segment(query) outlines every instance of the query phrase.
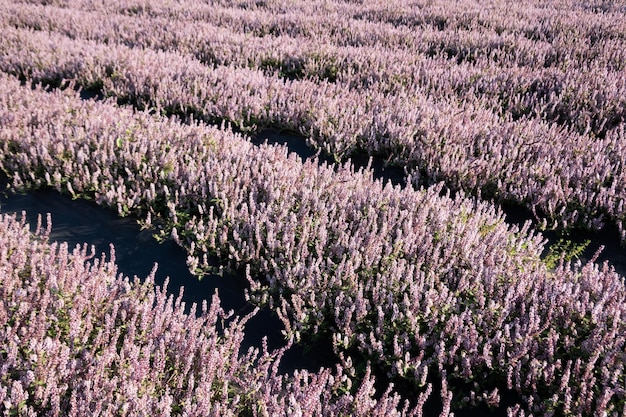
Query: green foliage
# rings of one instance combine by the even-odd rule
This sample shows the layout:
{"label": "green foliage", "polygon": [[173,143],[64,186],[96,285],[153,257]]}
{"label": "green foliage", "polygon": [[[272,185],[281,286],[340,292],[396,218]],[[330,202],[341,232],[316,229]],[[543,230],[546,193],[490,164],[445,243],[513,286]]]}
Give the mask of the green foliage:
{"label": "green foliage", "polygon": [[575,259],[579,259],[591,242],[589,239],[582,242],[575,242],[567,238],[561,238],[549,247],[547,253],[543,259],[544,264],[550,269],[556,268],[562,260],[564,262],[569,262]]}

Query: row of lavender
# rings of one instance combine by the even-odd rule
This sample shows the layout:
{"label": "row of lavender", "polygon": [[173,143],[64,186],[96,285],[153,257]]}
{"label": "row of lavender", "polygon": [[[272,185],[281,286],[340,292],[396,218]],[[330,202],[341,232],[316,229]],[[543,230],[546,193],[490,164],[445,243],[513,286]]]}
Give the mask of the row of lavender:
{"label": "row of lavender", "polygon": [[214,295],[210,303],[204,302],[198,318],[195,305],[187,315],[183,302],[166,293],[166,288],[155,288],[152,274],[143,283],[118,276],[113,251],[110,260],[95,258],[85,245],[70,252],[68,246],[47,242],[48,231],[40,230],[32,236],[27,224],[13,216],[0,214],[0,321],[5,324],[0,328],[0,414],[15,416],[135,416],[139,415],[234,416],[307,416],[320,415],[397,416],[422,415],[421,406],[409,411],[406,407],[401,409],[399,398],[386,391],[379,400],[374,400],[373,380],[368,375],[361,386],[350,395],[349,376],[340,368],[335,372],[323,369],[316,373],[297,372],[291,377],[279,376],[276,371],[284,349],[273,352],[252,350],[240,352],[243,336],[243,326],[248,318],[232,318],[221,309],[218,296]]}
{"label": "row of lavender", "polygon": [[[346,33],[354,34],[357,28],[327,27],[328,15],[319,12],[306,18],[307,26],[294,33],[292,27],[305,24],[296,7],[278,17],[265,10],[246,11],[218,8],[207,22],[193,22],[149,15],[130,16],[111,14],[103,21],[101,10],[93,11],[8,4],[1,15],[6,25],[58,32],[69,37],[160,50],[175,51],[195,57],[205,64],[260,68],[281,72],[283,76],[337,81],[349,89],[369,90],[380,87],[388,94],[398,94],[401,89],[421,96],[425,93],[444,101],[462,100],[517,118],[528,115],[572,127],[579,132],[601,136],[624,120],[626,113],[626,81],[621,71],[626,60],[626,40],[614,33],[590,34],[579,28],[576,39],[564,39],[560,50],[553,39],[549,43],[529,40],[512,32],[507,39],[488,39],[494,36],[501,38],[491,27],[479,31],[435,30],[411,32],[415,38],[410,44],[390,49],[382,47],[380,42],[361,43],[346,46],[340,37]],[[235,13],[249,23],[275,28],[276,36],[259,36],[258,29],[248,27],[230,15]],[[376,27],[378,31],[371,29],[358,36],[395,39],[394,28]],[[340,15],[343,21],[361,24],[348,16]],[[609,31],[608,18],[599,26]],[[586,42],[587,37],[597,36],[598,41]],[[626,19],[622,19],[623,27],[626,32]],[[475,46],[471,42],[487,44]]]}
{"label": "row of lavender", "polygon": [[266,302],[284,318],[290,336],[310,335],[323,330],[333,333],[333,346],[349,365],[353,349],[393,375],[414,382],[416,390],[430,391],[429,381],[441,376],[444,405],[449,407],[458,380],[468,384],[467,392],[454,394],[457,401],[498,403],[499,389],[508,387],[523,395],[525,408],[544,415],[554,411],[579,415],[623,415],[626,396],[624,377],[626,289],[622,278],[604,265],[564,266],[550,272],[540,260],[541,238],[505,225],[502,214],[485,203],[441,197],[437,188],[424,191],[396,188],[371,180],[371,172],[353,173],[349,166],[329,167],[288,155],[286,147],[254,146],[243,137],[203,125],[188,125],[100,102],[86,102],[68,93],[34,91],[3,75],[0,96],[0,161],[16,187],[50,185],[141,216],[147,223],[157,219],[190,252],[189,263],[195,269],[207,268],[206,255],[216,254],[236,268],[249,268],[251,298]]}
{"label": "row of lavender", "polygon": [[391,95],[384,92],[384,80],[370,90],[349,90],[338,84],[305,80],[289,81],[251,69],[224,67],[209,68],[192,58],[173,52],[159,52],[71,39],[61,35],[7,28],[3,30],[4,41],[0,48],[0,69],[30,80],[57,83],[64,79],[74,80],[84,87],[96,86],[122,101],[130,101],[141,107],[151,107],[170,113],[194,114],[204,120],[227,119],[244,128],[254,124],[283,126],[299,130],[308,136],[309,142],[334,155],[345,155],[361,148],[371,153],[387,154],[392,162],[405,166],[415,184],[444,180],[449,187],[525,204],[538,215],[558,221],[561,226],[576,224],[599,229],[607,219],[619,226],[622,238],[626,238],[626,170],[626,126],[623,122],[609,131],[604,138],[597,138],[534,119],[506,121],[477,103],[432,100],[427,93],[409,91]]}
{"label": "row of lavender", "polygon": [[[125,43],[155,47],[176,48],[182,52],[242,63],[256,62],[250,51],[240,48],[244,59],[239,60],[228,51],[245,38],[255,50],[259,47],[269,53],[268,44],[273,43],[281,50],[298,39],[304,50],[312,49],[311,40],[322,45],[340,47],[348,46],[432,54],[445,53],[460,59],[490,58],[503,66],[555,67],[559,68],[598,64],[612,70],[622,70],[624,21],[620,14],[569,13],[555,3],[540,9],[501,3],[487,13],[481,4],[480,14],[473,2],[439,5],[441,17],[423,18],[428,21],[451,20],[445,29],[415,22],[415,5],[395,5],[395,11],[386,3],[384,8],[372,4],[355,6],[342,10],[341,3],[318,4],[290,2],[288,8],[283,6],[278,10],[270,5],[250,10],[239,7],[177,2],[177,9],[185,11],[185,17],[177,16],[175,12],[148,12],[129,15],[125,13],[132,4],[108,2],[101,7],[81,9],[79,2],[72,2],[71,6],[57,7],[46,1],[44,6],[6,2],[3,16],[9,23],[20,26],[26,25],[43,30],[63,31],[69,35],[95,37],[110,36],[107,41],[121,40]],[[413,24],[385,24],[392,14]],[[96,27],[89,25],[96,16],[105,16]],[[219,39],[227,43],[221,51],[215,41]],[[459,11],[466,16],[457,20],[451,15]],[[171,24],[171,31],[166,31],[165,24]],[[204,11],[200,16],[193,16],[199,10]],[[429,5],[426,12],[437,7]],[[519,28],[520,22],[524,22],[525,28]],[[74,21],[72,26],[67,25],[68,20]]]}
{"label": "row of lavender", "polygon": [[[607,65],[619,69],[623,64],[618,58],[605,55],[609,51],[619,54],[619,42],[624,40],[623,7],[605,2],[595,10],[588,2],[541,2],[518,4],[502,1],[490,1],[487,6],[483,2],[467,1],[452,3],[444,1],[420,1],[408,3],[398,0],[389,1],[345,2],[263,1],[218,2],[161,1],[149,4],[141,0],[128,2],[58,1],[24,1],[36,15],[41,10],[31,6],[37,4],[68,9],[91,11],[107,17],[117,14],[138,18],[164,18],[176,27],[182,21],[193,24],[202,36],[207,23],[217,25],[239,33],[245,32],[257,36],[277,36],[286,35],[292,38],[314,38],[321,42],[342,46],[381,46],[388,50],[405,49],[416,51],[430,51],[442,49],[466,51],[474,54],[487,56],[504,46],[505,56],[494,56],[508,62],[534,66],[557,65],[576,60],[586,62],[604,60]],[[167,39],[180,39],[175,34],[167,33]],[[453,43],[447,44],[453,33],[457,33]],[[546,62],[546,49],[551,57]],[[105,27],[110,23],[101,22]]]}

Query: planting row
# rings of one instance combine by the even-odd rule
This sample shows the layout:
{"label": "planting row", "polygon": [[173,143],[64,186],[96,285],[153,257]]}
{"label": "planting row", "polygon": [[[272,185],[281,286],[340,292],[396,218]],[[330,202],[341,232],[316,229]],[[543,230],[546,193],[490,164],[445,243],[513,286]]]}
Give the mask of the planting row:
{"label": "planting row", "polygon": [[[299,370],[289,377],[276,375],[284,349],[273,352],[252,350],[240,353],[244,324],[249,317],[233,319],[223,312],[217,295],[186,314],[184,303],[165,292],[166,288],[155,287],[152,274],[144,281],[118,277],[113,250],[110,260],[95,258],[85,245],[72,251],[64,244],[48,243],[46,231],[40,230],[33,237],[27,224],[13,216],[0,215],[0,347],[0,411],[4,415],[27,416],[134,416],[138,415],[235,416],[288,416],[339,415],[380,416],[421,415],[421,408],[401,410],[399,396],[384,392],[379,400],[374,400],[373,379],[367,376],[361,386],[350,394],[350,378],[340,367],[335,373],[323,368],[317,374]],[[194,312],[197,308],[203,309],[198,318]]]}
{"label": "planting row", "polygon": [[[143,13],[130,15],[124,14],[119,5],[111,10],[70,8],[16,3],[4,1],[3,19],[13,25],[63,32],[71,36],[99,38],[109,42],[118,39],[128,44],[170,48],[215,59],[237,60],[214,43],[221,38],[229,43],[239,44],[245,38],[253,49],[260,47],[268,52],[266,45],[273,44],[281,49],[298,40],[305,51],[313,47],[312,42],[333,47],[350,47],[389,51],[408,51],[414,54],[443,55],[459,61],[488,58],[505,67],[512,66],[578,68],[589,65],[603,67],[615,71],[623,68],[623,31],[625,23],[623,15],[584,15],[568,20],[563,15],[563,10],[548,7],[538,10],[521,9],[513,12],[498,7],[499,19],[511,19],[495,23],[469,24],[464,29],[452,27],[444,30],[429,25],[416,29],[415,25],[392,25],[379,22],[390,18],[386,14],[395,13],[399,19],[416,20],[415,13],[405,6],[393,12],[379,8],[366,10],[361,6],[354,10],[344,11],[326,8],[318,4],[291,4],[279,11],[268,8],[245,9],[193,4],[183,6],[187,12],[198,7],[212,11],[200,20],[193,20],[187,16],[175,19],[169,13],[161,14]],[[515,27],[519,17],[532,18],[557,34],[524,36]],[[91,26],[91,21],[105,14],[108,20],[98,20],[99,26]],[[242,47],[239,51],[244,57],[252,53]],[[467,6],[460,2],[459,9]],[[80,7],[75,1],[71,6]],[[173,31],[167,31],[167,23]],[[476,18],[475,10],[470,16]]]}
{"label": "planting row", "polygon": [[405,92],[389,95],[374,86],[371,91],[352,91],[334,83],[284,80],[251,69],[223,67],[209,68],[192,58],[172,52],[160,52],[70,39],[61,35],[6,28],[4,42],[0,47],[0,69],[29,80],[60,84],[65,78],[87,88],[97,87],[122,102],[131,102],[141,108],[152,108],[172,114],[192,115],[205,121],[228,120],[243,128],[258,125],[276,125],[298,130],[307,135],[310,143],[339,158],[359,150],[387,156],[391,162],[404,167],[416,185],[445,181],[448,187],[500,200],[512,200],[527,206],[538,216],[557,221],[560,226],[582,225],[592,228],[600,228],[607,219],[617,225],[625,239],[626,157],[626,125],[622,123],[612,129],[602,138],[579,134],[555,125],[532,119],[506,122],[477,102],[435,101],[427,93]]}
{"label": "planting row", "polygon": [[[164,17],[113,15],[102,21],[101,12],[15,4],[6,4],[1,18],[7,25],[59,32],[71,38],[80,38],[106,43],[121,43],[128,46],[173,51],[194,56],[205,64],[260,68],[271,73],[277,71],[284,77],[336,81],[351,89],[367,90],[381,89],[387,94],[400,94],[407,91],[419,95],[428,94],[442,101],[457,100],[475,102],[495,112],[516,118],[530,116],[572,127],[580,133],[604,136],[608,130],[623,122],[626,115],[626,81],[621,68],[607,62],[597,55],[607,54],[613,60],[622,64],[626,61],[626,41],[609,37],[600,39],[613,45],[594,44],[594,57],[586,62],[577,51],[553,51],[553,44],[527,40],[521,46],[519,35],[511,34],[509,40],[493,39],[488,43],[500,46],[494,51],[480,51],[478,47],[458,44],[460,40],[480,42],[489,37],[486,33],[443,31],[419,32],[419,44],[389,50],[380,44],[345,46],[333,38],[322,41],[318,33],[291,37],[290,33],[262,37],[203,22],[191,23],[185,20],[170,20]],[[554,59],[552,55],[573,55],[572,59],[555,66],[544,63]],[[568,40],[567,47],[572,48],[587,44],[582,33],[579,39]],[[522,58],[525,51],[544,54],[542,58]],[[317,14],[308,18],[326,22],[327,16]],[[393,37],[393,27],[379,34]],[[261,11],[238,11],[253,16]],[[329,30],[338,38],[342,32]],[[294,22],[282,22],[287,29]]]}
{"label": "planting row", "polygon": [[600,60],[618,69],[624,64],[615,58],[605,55],[611,51],[620,54],[618,44],[624,41],[624,9],[610,4],[602,4],[607,10],[589,10],[588,4],[578,5],[573,2],[544,2],[517,4],[501,1],[492,1],[487,7],[482,3],[467,1],[452,3],[443,1],[415,2],[408,4],[402,1],[370,2],[366,4],[347,2],[303,2],[257,1],[238,2],[235,6],[230,2],[175,2],[161,1],[148,4],[144,1],[99,3],[90,1],[72,1],[28,1],[27,5],[38,4],[96,12],[102,15],[120,14],[140,18],[162,17],[175,25],[184,22],[202,27],[206,23],[217,25],[239,33],[248,33],[258,36],[276,36],[285,35],[296,38],[311,38],[341,46],[366,46],[436,52],[457,52],[462,57],[485,55],[504,59],[509,64],[515,62],[536,67],[595,61]]}
{"label": "planting row", "polygon": [[550,272],[539,257],[543,248],[540,237],[505,225],[502,214],[486,203],[440,196],[437,186],[425,191],[395,188],[372,180],[370,171],[354,173],[349,166],[330,167],[290,156],[284,147],[254,146],[244,138],[227,131],[196,124],[187,125],[102,102],[83,101],[67,92],[46,93],[20,86],[18,82],[2,76],[0,99],[1,166],[17,187],[50,185],[141,216],[147,222],[157,222],[190,252],[189,266],[199,272],[208,267],[205,256],[215,254],[235,268],[245,268],[249,271],[250,297],[275,309],[287,324],[287,333],[297,337],[321,332],[332,335],[334,348],[347,364],[361,356],[425,394],[432,379],[442,377],[441,395],[446,409],[452,401],[498,403],[500,389],[515,389],[524,399],[524,409],[546,414],[554,410],[573,415],[607,414],[616,416],[623,412],[626,294],[623,279],[606,265],[562,266]]}

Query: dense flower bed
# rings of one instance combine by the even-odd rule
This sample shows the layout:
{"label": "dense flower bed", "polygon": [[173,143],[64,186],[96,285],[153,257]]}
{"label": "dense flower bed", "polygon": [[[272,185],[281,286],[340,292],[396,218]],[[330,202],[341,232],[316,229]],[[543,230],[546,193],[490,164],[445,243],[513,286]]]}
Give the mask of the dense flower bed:
{"label": "dense flower bed", "polygon": [[[535,18],[528,4],[503,16],[500,8],[494,8],[487,16],[479,17],[469,1],[457,10],[465,15],[455,20],[448,15],[445,30],[435,24],[437,18],[424,15],[420,19],[407,8],[397,3],[395,12],[371,5],[368,11],[362,6],[338,5],[320,20],[321,11],[301,10],[308,5],[294,2],[287,8],[257,8],[253,11],[213,5],[210,12],[193,19],[193,12],[207,8],[196,4],[185,4],[186,17],[182,18],[165,11],[129,15],[122,13],[127,4],[106,3],[109,10],[47,7],[10,3],[0,15],[8,26],[57,32],[72,38],[183,53],[197,58],[206,65],[261,68],[288,78],[326,79],[354,88],[370,89],[380,80],[388,91],[425,89],[441,99],[452,93],[466,100],[497,97],[490,107],[520,115],[530,113],[549,121],[554,120],[602,135],[623,118],[624,83],[620,73],[626,61],[623,34],[626,30],[626,24],[619,14],[595,14],[578,10],[556,9],[533,10],[536,14],[543,13],[542,22],[525,22],[521,25],[518,17]],[[102,13],[109,13],[106,20],[101,19]],[[391,24],[393,13],[399,20]]]}
{"label": "dense flower bed", "polygon": [[[432,26],[437,19],[423,16],[425,27],[442,39],[429,40],[427,33],[403,46],[399,40],[390,51],[367,39],[400,36],[394,31],[417,23],[418,19],[396,4],[399,22],[385,25],[379,22],[394,21],[392,12],[379,4],[368,11],[338,8],[329,24],[322,24],[320,14],[296,20],[296,8],[276,19],[269,11],[223,8],[213,15],[191,7],[182,16],[164,4],[131,15],[118,15],[99,31],[94,31],[98,14],[106,12],[93,5],[85,11],[41,6],[33,16],[30,7],[15,5],[5,13],[0,68],[31,80],[58,83],[70,78],[87,88],[98,88],[120,100],[174,114],[192,115],[205,121],[228,120],[244,129],[266,125],[281,126],[303,132],[311,143],[339,159],[361,150],[380,155],[405,168],[415,185],[445,181],[447,186],[502,201],[511,200],[525,205],[557,227],[583,226],[598,229],[607,221],[618,225],[624,238],[624,160],[626,92],[623,64],[624,39],[616,28],[624,26],[624,18],[618,9],[599,17],[596,26],[586,23],[572,35],[573,26],[554,15],[552,9],[543,10],[546,26],[522,26],[494,12],[483,19],[467,11],[467,16],[446,19],[443,30]],[[190,40],[183,30],[160,36],[158,27],[168,31],[167,18],[181,26],[198,25],[202,16],[207,34]],[[504,32],[489,45],[471,45],[471,40],[492,31],[495,24]],[[591,12],[575,8],[570,17],[581,24]],[[144,25],[156,28],[147,35],[132,35]],[[349,42],[348,29],[357,31],[359,41]],[[508,33],[516,41],[509,45],[502,37]],[[347,29],[338,21],[343,16],[349,17]],[[133,31],[123,30],[133,22],[140,22]],[[53,32],[11,28],[45,28]],[[262,37],[262,27],[274,28]]]}
{"label": "dense flower bed", "polygon": [[[340,367],[335,373],[325,368],[316,373],[297,371],[293,376],[279,376],[276,371],[284,349],[273,352],[252,350],[240,352],[244,325],[248,317],[232,318],[221,309],[218,295],[185,313],[185,304],[154,285],[152,275],[142,282],[117,275],[114,252],[109,260],[95,257],[86,244],[71,251],[66,245],[47,242],[47,230],[40,229],[32,236],[27,224],[14,216],[0,215],[0,344],[0,410],[4,416],[136,416],[140,415],[233,416],[306,416],[319,415],[398,416],[421,415],[421,406],[409,411],[407,407],[399,407],[400,399],[386,391],[374,399],[373,379],[366,375],[362,385],[351,394],[350,380]],[[203,310],[196,316],[196,308]]]}
{"label": "dense flower bed", "polygon": [[[202,257],[215,254],[235,268],[248,268],[252,298],[276,308],[292,336],[332,333],[334,347],[348,366],[354,358],[367,358],[389,374],[409,381],[418,393],[428,394],[433,378],[441,378],[445,414],[455,394],[457,400],[498,402],[500,388],[508,388],[520,393],[525,410],[547,415],[553,412],[578,415],[624,413],[625,289],[623,279],[608,267],[591,264],[548,269],[539,257],[543,247],[539,235],[505,225],[502,214],[486,203],[440,195],[440,188],[421,190],[395,188],[373,180],[369,171],[354,173],[349,166],[325,166],[289,155],[284,147],[253,146],[245,137],[201,124],[184,125],[176,121],[103,102],[81,101],[74,93],[48,93],[18,85],[18,81],[2,75],[0,86],[0,163],[17,187],[50,185],[118,208],[121,214],[136,213],[147,222],[157,222],[190,252],[189,265],[200,273],[207,265]],[[456,390],[459,380],[466,389],[462,394]]]}
{"label": "dense flower bed", "polygon": [[[44,231],[31,235],[23,222],[0,214],[0,296],[0,404],[1,412],[11,415],[143,415],[422,415],[427,397],[440,396],[443,417],[460,404],[497,404],[503,390],[514,392],[508,415],[626,415],[626,292],[624,280],[607,265],[544,262],[542,237],[528,228],[508,227],[500,210],[480,199],[515,202],[530,209],[545,227],[598,229],[607,222],[617,225],[626,242],[626,8],[619,1],[419,1],[390,0],[313,2],[298,0],[187,1],[0,0],[0,167],[16,189],[47,186],[136,216],[147,226],[158,225],[162,238],[171,237],[187,250],[189,268],[200,276],[210,268],[207,257],[216,256],[225,267],[247,272],[248,298],[279,313],[289,337],[305,340],[311,337],[329,337],[343,364],[337,370],[277,375],[282,350],[241,352],[242,326],[248,318],[226,317],[216,296],[197,318],[151,282],[117,278],[114,260],[95,259],[85,246],[70,253],[66,246],[48,243]],[[349,164],[329,166],[291,156],[283,146],[253,146],[247,137],[198,122],[230,122],[246,133],[265,126],[301,131],[308,143],[340,161],[364,151],[405,169],[410,184],[405,190],[373,180],[370,170],[355,172]],[[412,405],[403,404],[392,388],[375,394],[371,369],[409,389]],[[81,100],[72,90],[47,92],[33,86],[41,81],[51,88],[75,86],[109,98],[105,103]]]}

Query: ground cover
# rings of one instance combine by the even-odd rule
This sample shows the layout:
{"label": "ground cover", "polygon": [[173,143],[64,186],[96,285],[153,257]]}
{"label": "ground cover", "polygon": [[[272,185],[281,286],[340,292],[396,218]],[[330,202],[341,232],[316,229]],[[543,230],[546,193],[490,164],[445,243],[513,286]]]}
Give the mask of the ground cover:
{"label": "ground cover", "polygon": [[[29,79],[58,85],[64,79],[74,79],[85,88],[98,88],[124,102],[130,102],[140,107],[210,121],[229,120],[243,130],[270,124],[299,130],[307,136],[308,143],[339,159],[360,151],[385,156],[391,163],[404,167],[416,186],[444,181],[450,189],[464,191],[501,202],[512,201],[525,205],[539,218],[558,228],[581,227],[599,229],[607,222],[617,225],[623,235],[623,152],[623,79],[620,72],[605,72],[609,96],[600,94],[601,87],[588,84],[590,70],[598,77],[602,72],[587,68],[574,75],[561,72],[556,79],[548,72],[531,82],[534,76],[526,75],[512,85],[506,80],[502,91],[487,92],[484,86],[492,85],[491,76],[476,78],[462,89],[469,89],[470,95],[431,98],[427,90],[400,85],[392,88],[387,80],[367,83],[368,90],[351,89],[340,83],[308,80],[287,81],[259,70],[222,66],[210,68],[193,58],[173,52],[158,52],[70,39],[60,35],[8,29],[3,69]],[[491,96],[515,103],[501,115],[494,111]],[[587,91],[583,97],[560,97],[569,91]],[[534,117],[520,117],[529,110],[534,114],[544,114],[550,122]],[[565,126],[558,120],[581,122],[583,127]],[[566,109],[569,103],[584,107],[584,115],[578,107]],[[571,86],[561,85],[568,80],[578,80]],[[19,54],[25,48],[32,50],[29,55]],[[511,95],[510,91],[523,91],[521,96]],[[437,73],[431,73],[427,79],[437,79]],[[546,114],[548,108],[560,114]]]}
{"label": "ground cover", "polygon": [[167,281],[160,287],[154,287],[154,271],[142,282],[117,275],[114,253],[98,258],[85,245],[70,251],[66,244],[48,243],[49,230],[39,229],[33,236],[24,220],[3,213],[0,217],[0,287],[1,295],[0,314],[4,323],[0,336],[2,342],[0,407],[5,415],[27,416],[62,415],[178,415],[217,416],[262,415],[266,416],[319,415],[398,415],[399,397],[385,394],[378,400],[373,400],[373,380],[367,377],[354,396],[345,392],[346,375],[326,369],[313,373],[298,371],[289,378],[277,375],[277,366],[285,349],[272,351],[253,349],[239,354],[244,335],[243,328],[250,316],[231,318],[221,309],[217,294],[208,302],[189,307],[166,291]]}
{"label": "ground cover", "polygon": [[[50,186],[79,198],[88,198],[161,228],[159,239],[172,238],[189,252],[188,265],[198,276],[213,270],[212,255],[226,268],[248,274],[248,298],[277,312],[293,338],[329,338],[350,378],[369,384],[366,361],[408,393],[441,397],[444,415],[460,404],[497,403],[502,393],[513,393],[509,415],[618,415],[624,412],[623,278],[607,265],[560,262],[582,250],[563,241],[564,255],[546,252],[542,239],[526,226],[511,227],[495,206],[463,195],[525,206],[546,227],[567,235],[571,228],[615,225],[624,240],[625,156],[623,45],[624,9],[615,4],[535,3],[504,9],[503,1],[455,9],[447,3],[327,2],[321,7],[302,2],[245,2],[196,6],[179,2],[106,4],[66,1],[37,6],[12,2],[0,17],[5,42],[0,47],[0,69],[21,78],[1,77],[1,165],[15,188]],[[247,137],[196,122],[231,122],[244,133],[268,126],[301,131],[308,142],[336,160],[366,154],[384,158],[408,174],[402,189],[372,179],[371,170],[356,172],[350,164],[328,165],[299,159],[280,146],[253,146]],[[133,22],[161,27],[170,20],[179,27],[196,25],[206,31],[198,38],[147,37],[121,29],[122,37],[110,31]],[[111,100],[105,103],[82,102],[72,91],[49,93],[31,89],[38,81],[54,87],[78,86]],[[71,19],[93,19],[99,15],[112,17],[99,33]],[[121,108],[124,103],[153,115]],[[251,50],[236,54],[248,41]],[[218,56],[214,54],[218,43],[225,45]],[[426,191],[416,188],[442,182]]]}
{"label": "ground cover", "polygon": [[[393,187],[371,179],[371,172],[353,172],[349,166],[326,166],[294,157],[283,147],[253,145],[242,136],[203,125],[191,125],[119,107],[112,103],[83,101],[72,91],[48,93],[20,86],[18,81],[4,76],[2,87],[3,147],[0,161],[16,187],[49,185],[117,208],[121,214],[137,213],[147,223],[162,223],[164,237],[170,235],[190,252],[189,268],[199,273],[209,266],[206,255],[215,254],[233,267],[250,270],[250,298],[274,308],[287,324],[287,334],[296,338],[325,332],[332,336],[335,351],[350,365],[353,349],[391,374],[412,382],[418,391],[429,392],[433,376],[442,380],[441,394],[446,408],[453,399],[454,381],[468,382],[467,401],[496,401],[503,386],[518,392],[527,407],[546,413],[553,409],[563,412],[585,413],[598,407],[613,412],[620,406],[620,353],[623,349],[621,313],[625,291],[622,278],[608,267],[562,265],[551,271],[541,260],[542,239],[525,229],[510,228],[492,205],[460,197],[453,199],[440,195],[440,188],[418,191]],[[595,381],[591,387],[579,381]],[[572,391],[579,400],[571,402]]]}

